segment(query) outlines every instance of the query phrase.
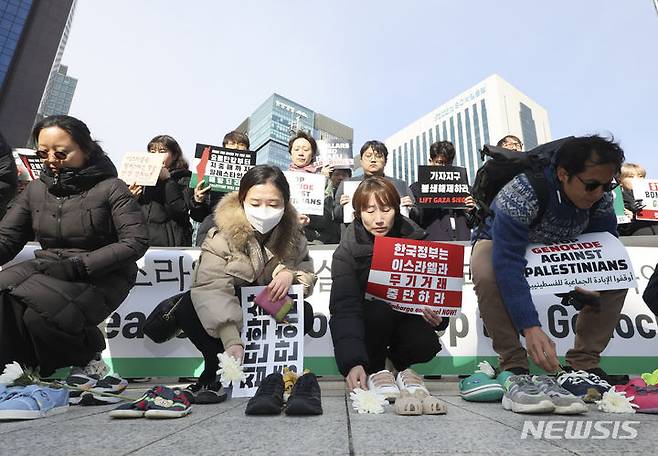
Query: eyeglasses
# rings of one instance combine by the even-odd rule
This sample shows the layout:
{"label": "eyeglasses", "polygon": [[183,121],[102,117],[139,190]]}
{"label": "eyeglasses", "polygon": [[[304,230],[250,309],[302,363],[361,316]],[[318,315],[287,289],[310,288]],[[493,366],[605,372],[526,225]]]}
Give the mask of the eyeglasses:
{"label": "eyeglasses", "polygon": [[[54,155],[57,160],[65,160],[68,156],[70,152],[56,151],[55,150]],[[49,155],[48,151],[42,150],[37,150],[37,153],[36,151],[38,157],[43,160],[48,159]]]}
{"label": "eyeglasses", "polygon": [[369,159],[376,158],[377,160],[381,160],[384,159],[384,154],[379,152],[375,152],[374,154],[369,152],[370,153],[364,153],[362,157],[369,160]]}
{"label": "eyeglasses", "polygon": [[503,148],[509,148],[516,147],[520,149],[522,149],[523,145],[522,143],[516,142],[504,142],[502,145]]}
{"label": "eyeglasses", "polygon": [[609,192],[613,190],[619,186],[619,182],[613,181],[606,183],[601,183],[597,181],[589,182],[585,182],[579,175],[574,175],[583,183],[586,192],[592,192],[602,186],[604,192]]}
{"label": "eyeglasses", "polygon": [[147,152],[152,153],[168,153],[168,150],[166,148],[162,148],[160,149],[151,149]]}

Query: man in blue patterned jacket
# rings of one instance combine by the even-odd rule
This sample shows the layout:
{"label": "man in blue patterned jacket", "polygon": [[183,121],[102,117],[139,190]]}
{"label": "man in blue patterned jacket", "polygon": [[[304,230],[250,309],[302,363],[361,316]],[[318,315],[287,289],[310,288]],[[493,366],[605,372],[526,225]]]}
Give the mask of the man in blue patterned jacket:
{"label": "man in blue patterned jacket", "polygon": [[[500,358],[500,368],[518,374],[528,374],[528,353],[536,364],[548,372],[553,373],[560,369],[554,343],[541,326],[525,275],[525,252],[529,243],[553,243],[575,238],[582,233],[595,232],[608,232],[618,237],[610,190],[617,185],[613,178],[619,171],[624,158],[623,150],[613,141],[597,136],[574,138],[562,144],[544,170],[548,191],[548,201],[542,214],[539,208],[539,199],[527,176],[523,174],[517,175],[498,193],[491,205],[493,215],[472,235],[475,240],[471,258],[472,275],[481,315],[496,352]],[[600,292],[599,309],[589,306],[582,307],[577,320],[574,347],[566,353],[566,359],[571,368],[606,374],[599,368],[600,354],[608,344],[618,320],[627,290],[612,290]],[[519,333],[525,337],[527,352],[520,342]]]}

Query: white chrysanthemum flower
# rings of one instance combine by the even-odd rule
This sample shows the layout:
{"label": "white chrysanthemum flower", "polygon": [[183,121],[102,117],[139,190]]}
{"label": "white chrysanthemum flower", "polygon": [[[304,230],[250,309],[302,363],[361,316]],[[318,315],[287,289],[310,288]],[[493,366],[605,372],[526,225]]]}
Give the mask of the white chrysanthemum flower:
{"label": "white chrysanthemum flower", "polygon": [[353,408],[360,414],[370,413],[371,414],[379,414],[384,413],[384,406],[388,404],[388,401],[383,396],[370,391],[364,390],[360,388],[355,388],[350,394],[350,398],[352,401]]}
{"label": "white chrysanthemum flower", "polygon": [[495,378],[496,374],[495,370],[488,361],[483,361],[478,364],[478,369],[474,372],[480,372],[485,374],[486,375],[491,378]]}
{"label": "white chrysanthemum flower", "polygon": [[20,364],[15,361],[5,365],[5,368],[3,372],[0,376],[0,384],[7,385],[11,385],[24,374],[24,372]]}
{"label": "white chrysanthemum flower", "polygon": [[596,401],[599,410],[609,413],[635,413],[635,409],[638,405],[631,403],[635,396],[626,397],[626,392],[623,391],[619,392],[612,388],[604,393],[601,400]]}
{"label": "white chrysanthemum flower", "polygon": [[243,366],[233,357],[222,352],[219,356],[220,369],[216,372],[220,377],[221,383],[224,387],[228,387],[233,382],[234,386],[247,379],[243,370]]}

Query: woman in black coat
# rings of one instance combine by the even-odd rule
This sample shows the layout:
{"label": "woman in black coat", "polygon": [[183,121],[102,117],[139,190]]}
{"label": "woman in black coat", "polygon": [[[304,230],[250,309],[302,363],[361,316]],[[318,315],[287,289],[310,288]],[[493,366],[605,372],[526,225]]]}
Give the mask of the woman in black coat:
{"label": "woman in black coat", "polygon": [[159,177],[155,186],[147,187],[136,185],[130,185],[129,189],[138,201],[147,223],[149,236],[149,245],[155,247],[183,247],[192,245],[192,227],[190,221],[189,210],[192,194],[189,184],[191,175],[179,145],[173,137],[166,135],[160,135],[152,139],[146,149],[151,153],[162,153],[167,154]]}
{"label": "woman in black coat", "polygon": [[372,259],[375,236],[385,236],[412,239],[425,239],[426,233],[412,221],[399,213],[400,197],[394,186],[387,179],[380,177],[371,177],[360,184],[353,197],[354,221],[346,230],[333,256],[332,265],[332,284],[329,309],[331,314],[330,325],[336,362],[340,371],[346,378],[350,390],[356,387],[366,388],[366,375],[384,370],[386,357],[390,359],[397,370],[401,371],[413,364],[431,360],[441,348],[436,331],[447,327],[448,319],[442,319],[427,311],[421,316],[397,312],[383,301],[365,299],[365,295]]}
{"label": "woman in black coat", "polygon": [[93,141],[85,124],[70,116],[50,116],[35,125],[33,137],[44,166],[40,179],[34,181],[19,195],[0,225],[0,264],[4,265],[18,254],[32,235],[41,246],[34,258],[2,269],[0,276],[0,365],[15,361],[25,366],[40,369],[41,375],[50,375],[58,368],[68,366],[84,366],[99,352],[105,348],[104,338],[97,325],[106,319],[124,300],[135,283],[137,271],[136,261],[146,252],[148,245],[147,233],[141,212],[125,184],[118,179],[115,167],[97,143]]}

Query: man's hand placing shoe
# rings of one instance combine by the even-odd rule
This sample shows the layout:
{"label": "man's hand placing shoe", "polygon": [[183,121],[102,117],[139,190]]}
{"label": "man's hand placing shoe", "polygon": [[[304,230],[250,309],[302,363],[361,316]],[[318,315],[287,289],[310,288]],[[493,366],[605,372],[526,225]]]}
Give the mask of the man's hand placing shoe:
{"label": "man's hand placing shoe", "polygon": [[349,372],[346,378],[347,387],[350,392],[356,388],[360,388],[364,390],[368,390],[367,383],[368,378],[364,369],[362,365],[357,365],[352,368]]}
{"label": "man's hand placing shoe", "polygon": [[549,373],[555,373],[560,367],[555,348],[555,344],[545,332],[538,326],[533,327],[527,328],[523,331],[526,341],[526,348],[532,359],[536,364]]}
{"label": "man's hand placing shoe", "polygon": [[65,281],[82,281],[86,279],[88,275],[83,261],[77,257],[73,257],[62,260],[54,261],[42,261],[37,266],[37,270],[46,275]]}

